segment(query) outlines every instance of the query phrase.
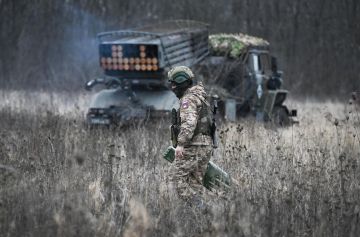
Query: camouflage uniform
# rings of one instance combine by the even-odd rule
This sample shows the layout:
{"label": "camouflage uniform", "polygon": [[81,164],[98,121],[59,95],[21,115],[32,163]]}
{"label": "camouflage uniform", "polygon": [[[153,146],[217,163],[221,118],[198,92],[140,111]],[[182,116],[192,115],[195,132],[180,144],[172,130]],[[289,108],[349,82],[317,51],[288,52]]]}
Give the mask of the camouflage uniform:
{"label": "camouflage uniform", "polygon": [[209,116],[211,111],[208,103],[206,100],[206,93],[202,84],[200,82],[199,84],[188,88],[180,99],[180,107],[178,111],[179,122],[180,131],[177,140],[177,145],[185,147],[183,157],[175,157],[173,180],[175,183],[178,194],[182,199],[187,200],[197,197],[203,197],[205,190],[206,190],[203,185],[203,178],[207,168],[208,163],[212,154],[212,140],[210,135],[211,117]]}

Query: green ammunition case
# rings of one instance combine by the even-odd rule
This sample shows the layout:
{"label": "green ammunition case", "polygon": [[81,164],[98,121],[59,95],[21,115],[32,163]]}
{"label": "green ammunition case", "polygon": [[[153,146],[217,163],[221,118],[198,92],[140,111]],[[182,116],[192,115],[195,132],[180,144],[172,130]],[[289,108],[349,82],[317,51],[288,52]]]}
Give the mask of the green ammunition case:
{"label": "green ammunition case", "polygon": [[[231,177],[223,170],[211,161],[209,161],[207,169],[204,178],[203,184],[206,188],[210,190],[215,188],[218,187],[225,188],[229,188],[231,184]],[[163,155],[163,158],[170,162],[171,164],[175,159],[175,149],[173,146],[169,146],[166,150]]]}

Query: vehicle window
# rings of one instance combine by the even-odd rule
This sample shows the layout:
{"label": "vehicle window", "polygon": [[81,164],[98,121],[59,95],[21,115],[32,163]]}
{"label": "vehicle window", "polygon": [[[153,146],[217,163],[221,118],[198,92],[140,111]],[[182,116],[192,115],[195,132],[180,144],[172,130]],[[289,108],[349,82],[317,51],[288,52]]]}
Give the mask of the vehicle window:
{"label": "vehicle window", "polygon": [[266,54],[261,54],[260,53],[259,58],[260,69],[262,73],[267,75],[271,75],[272,71],[271,73],[271,67],[268,55]]}
{"label": "vehicle window", "polygon": [[261,70],[260,65],[261,65],[260,63],[260,59],[257,54],[252,54],[253,63],[254,71],[257,71]]}

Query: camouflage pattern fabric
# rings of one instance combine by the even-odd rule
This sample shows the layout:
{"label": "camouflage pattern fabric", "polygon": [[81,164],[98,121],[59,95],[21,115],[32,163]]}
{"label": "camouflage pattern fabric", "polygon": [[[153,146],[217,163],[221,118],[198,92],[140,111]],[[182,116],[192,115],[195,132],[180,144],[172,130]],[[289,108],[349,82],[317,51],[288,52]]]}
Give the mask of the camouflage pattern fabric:
{"label": "camouflage pattern fabric", "polygon": [[210,136],[204,136],[200,134],[194,134],[195,129],[198,122],[199,117],[199,113],[203,105],[204,101],[206,101],[206,93],[203,86],[201,82],[199,84],[188,89],[180,100],[180,117],[181,119],[180,132],[178,136],[178,146],[183,146],[185,147],[191,145],[211,145],[212,141]]}
{"label": "camouflage pattern fabric", "polygon": [[203,186],[203,178],[209,161],[212,154],[212,146],[191,146],[184,149],[184,157],[175,159],[174,168],[173,181],[175,184],[176,190],[180,198],[186,201],[192,202],[195,199],[207,199],[209,191]]}
{"label": "camouflage pattern fabric", "polygon": [[212,55],[217,56],[226,56],[232,58],[238,58],[242,54],[250,47],[256,46],[261,47],[269,47],[269,42],[261,38],[256,37],[240,33],[236,34],[215,34],[209,36],[209,44],[210,50]]}
{"label": "camouflage pattern fabric", "polygon": [[178,136],[178,146],[184,146],[184,153],[183,157],[175,157],[174,169],[174,173],[172,176],[179,197],[184,200],[192,202],[193,198],[203,199],[207,192],[206,188],[203,185],[203,178],[207,168],[207,166],[212,154],[212,141],[210,136],[201,134],[194,134],[197,124],[201,122],[199,114],[206,99],[206,93],[202,84],[201,83],[188,89],[180,100],[180,106],[179,110],[181,121],[180,128],[180,132]]}

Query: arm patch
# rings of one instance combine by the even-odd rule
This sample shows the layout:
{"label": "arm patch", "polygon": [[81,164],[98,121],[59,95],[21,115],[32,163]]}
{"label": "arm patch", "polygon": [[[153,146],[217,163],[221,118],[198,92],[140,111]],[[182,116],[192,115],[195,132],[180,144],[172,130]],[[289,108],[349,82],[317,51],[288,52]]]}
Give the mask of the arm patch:
{"label": "arm patch", "polygon": [[183,109],[187,109],[189,106],[189,101],[188,100],[184,100],[181,105],[181,106]]}

